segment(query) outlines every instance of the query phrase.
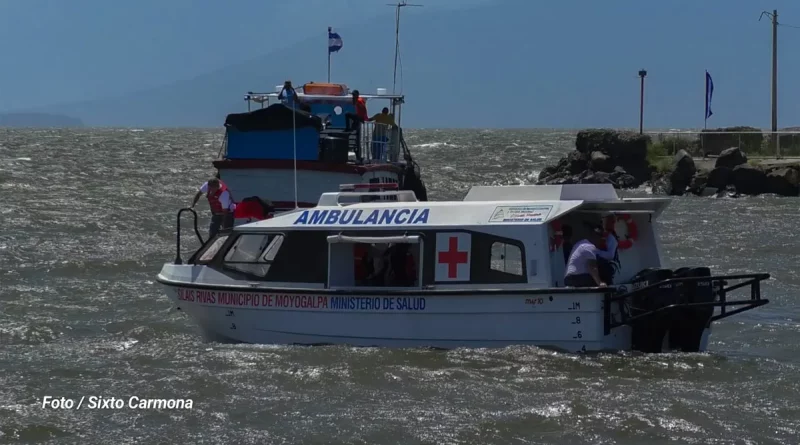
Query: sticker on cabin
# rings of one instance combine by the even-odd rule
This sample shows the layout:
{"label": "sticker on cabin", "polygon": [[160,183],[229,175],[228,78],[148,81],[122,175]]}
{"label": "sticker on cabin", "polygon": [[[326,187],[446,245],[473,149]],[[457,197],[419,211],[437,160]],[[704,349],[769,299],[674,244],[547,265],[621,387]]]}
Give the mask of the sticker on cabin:
{"label": "sticker on cabin", "polygon": [[439,282],[446,281],[470,281],[471,234],[467,233],[437,233],[436,238],[436,256],[435,281]]}
{"label": "sticker on cabin", "polygon": [[541,206],[500,206],[496,207],[488,223],[515,222],[542,222],[546,220],[552,208],[550,205],[545,205]]}
{"label": "sticker on cabin", "polygon": [[428,223],[430,209],[426,208],[418,209],[398,208],[400,209],[350,209],[340,210],[336,209],[324,210],[317,209],[311,210],[303,210],[292,225],[353,225],[357,226],[366,225],[420,225]]}

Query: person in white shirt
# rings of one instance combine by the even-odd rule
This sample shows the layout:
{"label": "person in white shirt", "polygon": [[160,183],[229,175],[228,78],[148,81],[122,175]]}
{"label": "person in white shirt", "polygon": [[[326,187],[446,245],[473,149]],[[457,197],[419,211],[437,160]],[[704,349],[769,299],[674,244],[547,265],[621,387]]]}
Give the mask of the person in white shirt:
{"label": "person in white shirt", "polygon": [[212,214],[211,221],[209,227],[209,238],[213,237],[219,232],[220,228],[227,229],[233,227],[233,215],[236,205],[230,192],[222,181],[215,177],[210,179],[202,185],[194,197],[191,207],[194,208],[201,196],[206,194]]}
{"label": "person in white shirt", "polygon": [[603,242],[603,227],[592,225],[588,236],[575,244],[572,249],[568,258],[564,282],[567,287],[603,287],[608,285],[600,278],[597,257],[612,261],[615,257],[618,244],[617,238],[611,233],[606,239],[606,250],[597,247]]}

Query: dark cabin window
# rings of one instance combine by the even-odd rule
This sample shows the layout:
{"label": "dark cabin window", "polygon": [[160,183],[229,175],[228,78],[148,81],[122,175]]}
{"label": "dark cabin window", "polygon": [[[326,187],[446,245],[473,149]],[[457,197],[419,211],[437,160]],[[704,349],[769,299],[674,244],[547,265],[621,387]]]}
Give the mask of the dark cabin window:
{"label": "dark cabin window", "polygon": [[328,246],[327,237],[329,233],[321,231],[294,231],[284,234],[285,238],[265,279],[269,281],[299,283],[326,283],[328,274]]}
{"label": "dark cabin window", "polygon": [[245,275],[254,280],[294,283],[323,283],[327,282],[328,264],[327,259],[328,249],[326,232],[297,231],[288,233],[243,233],[230,243],[231,247],[222,255],[218,255],[214,263],[224,271]]}

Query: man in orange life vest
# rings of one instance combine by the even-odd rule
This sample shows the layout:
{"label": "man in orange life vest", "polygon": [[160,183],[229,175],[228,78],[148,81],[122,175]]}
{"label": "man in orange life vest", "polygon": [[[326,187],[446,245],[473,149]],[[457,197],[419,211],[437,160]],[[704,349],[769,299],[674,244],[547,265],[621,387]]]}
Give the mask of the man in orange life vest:
{"label": "man in orange life vest", "polygon": [[206,194],[212,214],[209,230],[209,238],[213,237],[219,232],[220,228],[227,229],[233,227],[233,212],[236,206],[234,202],[231,194],[224,183],[217,178],[211,178],[199,188],[190,207],[194,208],[202,194]]}
{"label": "man in orange life vest", "polygon": [[[346,131],[356,130],[357,138],[360,145],[361,137],[361,124],[369,119],[368,113],[365,100],[361,98],[358,90],[353,90],[352,95],[353,103],[356,113],[345,113],[346,123]],[[355,152],[358,162],[362,161],[362,155],[360,146]]]}

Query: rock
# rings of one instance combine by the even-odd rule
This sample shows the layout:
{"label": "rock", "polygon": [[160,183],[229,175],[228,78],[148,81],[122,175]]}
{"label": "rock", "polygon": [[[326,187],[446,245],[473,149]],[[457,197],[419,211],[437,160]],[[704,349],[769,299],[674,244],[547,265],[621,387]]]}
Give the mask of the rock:
{"label": "rock", "polygon": [[724,190],[731,182],[731,178],[732,168],[724,167],[718,167],[711,170],[708,174],[706,185],[706,187],[711,187],[715,188],[719,190]]}
{"label": "rock", "polygon": [[709,172],[705,171],[699,171],[692,177],[688,187],[688,191],[694,194],[699,196],[703,195],[705,190],[708,178]]}
{"label": "rock", "polygon": [[597,151],[599,151],[615,160],[620,159],[624,159],[645,160],[647,155],[647,147],[651,138],[647,135],[642,135],[634,132],[605,129],[590,129],[581,131],[577,134],[576,141],[576,151],[587,154]]}
{"label": "rock", "polygon": [[643,182],[637,182],[636,178],[626,172],[625,169],[620,166],[615,166],[613,170],[609,175],[610,181],[614,184],[616,188],[635,188]]}
{"label": "rock", "polygon": [[763,193],[765,187],[766,175],[764,171],[758,167],[747,164],[742,164],[733,168],[731,176],[731,183],[739,194],[752,195],[757,195]]}
{"label": "rock", "polygon": [[595,151],[591,153],[590,157],[589,168],[595,171],[608,172],[612,172],[615,167],[611,161],[611,157],[599,151]]}
{"label": "rock", "polygon": [[747,157],[740,149],[736,147],[732,147],[722,151],[717,159],[715,163],[715,167],[726,167],[732,169],[739,165],[747,163]]}
{"label": "rock", "polygon": [[791,167],[775,169],[766,174],[765,193],[772,193],[784,196],[798,196],[800,193],[800,170]]}
{"label": "rock", "polygon": [[692,179],[696,172],[696,168],[692,157],[684,150],[679,150],[674,159],[672,172],[670,173],[669,180],[670,184],[669,191],[669,195],[682,195],[690,184]]}
{"label": "rock", "polygon": [[589,166],[587,157],[581,153],[576,151],[568,154],[568,157],[562,158],[558,165],[558,170],[567,172],[571,174],[577,174],[587,170]]}
{"label": "rock", "polygon": [[651,186],[653,194],[658,194],[660,195],[669,194],[671,187],[668,178],[668,174],[660,173],[654,173],[650,181]]}
{"label": "rock", "polygon": [[539,182],[540,181],[544,180],[549,177],[555,175],[558,171],[558,166],[547,166],[539,173],[538,178]]}
{"label": "rock", "polygon": [[649,137],[630,132],[611,130],[585,130],[578,133],[576,140],[576,150],[559,160],[558,164],[544,168],[538,177],[537,184],[598,183],[610,183],[617,187],[634,188],[639,186],[650,179],[651,169],[646,159]]}
{"label": "rock", "polygon": [[629,160],[623,159],[614,161],[613,162],[625,170],[627,174],[633,176],[637,182],[637,186],[642,184],[650,180],[655,169],[645,160],[642,161],[638,160]]}

